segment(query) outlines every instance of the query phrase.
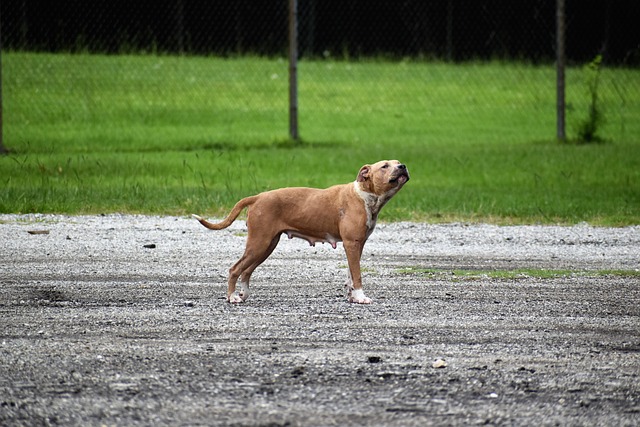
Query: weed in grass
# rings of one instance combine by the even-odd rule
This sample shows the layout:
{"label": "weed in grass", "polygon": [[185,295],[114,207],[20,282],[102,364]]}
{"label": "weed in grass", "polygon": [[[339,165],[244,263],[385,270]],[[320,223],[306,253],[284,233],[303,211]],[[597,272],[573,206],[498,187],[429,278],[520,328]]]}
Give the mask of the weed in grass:
{"label": "weed in grass", "polygon": [[597,55],[588,65],[586,68],[587,87],[589,96],[588,115],[579,125],[578,130],[578,143],[592,143],[603,142],[603,138],[598,133],[599,129],[604,121],[604,115],[601,107],[599,103],[599,91],[600,75],[602,59],[602,55]]}

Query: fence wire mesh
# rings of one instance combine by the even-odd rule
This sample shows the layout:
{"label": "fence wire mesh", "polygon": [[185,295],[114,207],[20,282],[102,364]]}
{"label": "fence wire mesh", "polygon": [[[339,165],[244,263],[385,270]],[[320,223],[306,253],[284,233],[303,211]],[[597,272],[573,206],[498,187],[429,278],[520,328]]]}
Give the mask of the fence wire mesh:
{"label": "fence wire mesh", "polygon": [[[5,0],[0,4],[5,145],[24,145],[45,137],[29,131],[32,123],[49,123],[47,139],[61,145],[72,134],[100,143],[105,133],[91,124],[99,117],[113,116],[113,127],[119,127],[119,144],[135,138],[158,137],[148,130],[162,128],[167,143],[182,134],[181,129],[191,128],[186,144],[210,145],[287,139],[287,95],[288,1],[243,0],[190,1],[186,0],[85,2],[79,1]],[[552,139],[555,135],[555,58],[556,6],[554,1],[372,0],[298,0],[300,130],[302,138],[313,141],[357,141],[367,136],[367,129],[375,122],[377,138],[391,140],[476,138],[490,140],[497,132],[525,139]],[[602,132],[609,138],[637,139],[633,106],[640,104],[640,32],[640,3],[634,0],[589,0],[567,4],[567,97],[570,129],[576,133],[591,104],[590,82],[597,80],[598,99],[608,118]],[[593,76],[594,58],[602,60]],[[116,103],[125,111],[117,112],[109,108]],[[72,129],[82,123],[88,130]]]}

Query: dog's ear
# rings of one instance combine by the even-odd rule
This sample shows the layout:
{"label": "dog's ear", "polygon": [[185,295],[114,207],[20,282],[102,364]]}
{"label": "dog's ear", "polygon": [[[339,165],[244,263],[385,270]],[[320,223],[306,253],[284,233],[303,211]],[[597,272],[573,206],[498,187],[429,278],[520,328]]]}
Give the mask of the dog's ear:
{"label": "dog's ear", "polygon": [[363,182],[369,179],[369,178],[371,167],[370,165],[364,165],[360,170],[357,177],[357,182]]}

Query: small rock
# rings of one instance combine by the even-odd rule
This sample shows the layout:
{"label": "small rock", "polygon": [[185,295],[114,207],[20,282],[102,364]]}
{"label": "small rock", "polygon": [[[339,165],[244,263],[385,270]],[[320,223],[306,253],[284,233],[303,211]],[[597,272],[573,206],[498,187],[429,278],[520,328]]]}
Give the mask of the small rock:
{"label": "small rock", "polygon": [[437,359],[432,363],[432,367],[437,369],[444,368],[448,365],[446,361],[443,359]]}
{"label": "small rock", "polygon": [[300,366],[295,368],[291,371],[291,375],[293,378],[297,378],[301,376],[305,373],[305,368],[302,366]]}
{"label": "small rock", "polygon": [[46,235],[50,233],[50,231],[48,230],[28,230],[28,233],[32,235]]}
{"label": "small rock", "polygon": [[368,362],[371,363],[380,363],[382,362],[382,358],[378,356],[369,356],[368,358]]}

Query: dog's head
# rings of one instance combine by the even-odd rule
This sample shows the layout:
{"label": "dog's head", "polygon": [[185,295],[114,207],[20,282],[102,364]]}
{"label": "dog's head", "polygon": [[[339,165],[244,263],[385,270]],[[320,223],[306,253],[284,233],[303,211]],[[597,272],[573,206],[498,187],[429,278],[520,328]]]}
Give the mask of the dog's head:
{"label": "dog's head", "polygon": [[383,160],[371,165],[364,165],[360,170],[357,177],[357,182],[359,182],[362,190],[379,196],[386,195],[392,196],[410,179],[407,167],[397,160]]}

